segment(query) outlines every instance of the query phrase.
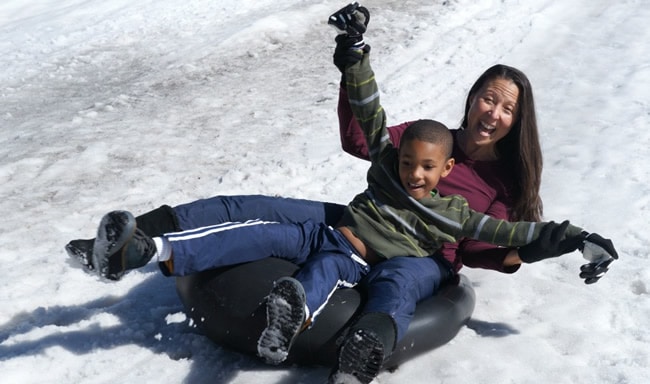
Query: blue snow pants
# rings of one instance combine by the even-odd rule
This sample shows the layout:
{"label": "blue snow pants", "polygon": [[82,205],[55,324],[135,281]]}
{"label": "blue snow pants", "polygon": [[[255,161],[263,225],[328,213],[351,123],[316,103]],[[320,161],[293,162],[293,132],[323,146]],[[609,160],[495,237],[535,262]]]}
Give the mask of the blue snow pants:
{"label": "blue snow pants", "polygon": [[[397,342],[403,337],[413,316],[417,302],[432,296],[437,292],[442,282],[452,274],[448,267],[433,258],[397,257],[382,262],[374,266],[361,282],[368,295],[368,300],[363,309],[364,313],[378,312],[388,314],[395,320],[397,331]],[[243,222],[254,219],[265,221],[275,221],[284,223],[303,222],[309,219],[315,222],[323,222],[331,226],[336,225],[342,215],[344,206],[336,204],[306,200],[255,195],[245,196],[218,196],[181,205],[173,208],[180,226],[184,230],[193,229],[228,222]],[[272,255],[268,252],[256,255],[256,259]],[[303,265],[306,260],[297,260]]]}
{"label": "blue snow pants", "polygon": [[350,287],[355,286],[370,269],[366,262],[355,254],[354,248],[340,232],[324,224],[308,220],[301,223],[282,223],[257,220],[252,220],[245,222],[233,222],[220,224],[164,235],[172,246],[174,258],[174,275],[181,276],[220,267],[258,260],[271,256],[288,260],[296,264],[305,266],[294,276],[302,283],[305,290],[309,312],[313,320],[323,308],[331,294],[339,287]]}
{"label": "blue snow pants", "polygon": [[325,223],[330,226],[335,226],[342,216],[345,206],[339,204],[306,200],[258,195],[246,195],[242,196],[217,196],[192,202],[174,207],[173,209],[178,221],[179,226],[183,231],[228,222],[243,222],[255,219],[285,223],[302,222],[308,220]]}

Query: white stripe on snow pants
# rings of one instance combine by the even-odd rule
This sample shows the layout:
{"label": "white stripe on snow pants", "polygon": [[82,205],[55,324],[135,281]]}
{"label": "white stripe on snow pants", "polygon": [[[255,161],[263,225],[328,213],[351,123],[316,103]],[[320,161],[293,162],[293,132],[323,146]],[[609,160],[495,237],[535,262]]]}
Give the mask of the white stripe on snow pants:
{"label": "white stripe on snow pants", "polygon": [[245,222],[231,222],[165,235],[172,247],[174,260],[174,275],[180,276],[220,267],[258,260],[271,256],[288,260],[305,268],[300,270],[296,277],[303,284],[307,297],[307,305],[313,318],[317,315],[335,289],[342,286],[351,287],[370,271],[368,265],[356,255],[353,248],[341,233],[322,223],[316,223],[310,220],[299,223],[281,223],[252,220]]}

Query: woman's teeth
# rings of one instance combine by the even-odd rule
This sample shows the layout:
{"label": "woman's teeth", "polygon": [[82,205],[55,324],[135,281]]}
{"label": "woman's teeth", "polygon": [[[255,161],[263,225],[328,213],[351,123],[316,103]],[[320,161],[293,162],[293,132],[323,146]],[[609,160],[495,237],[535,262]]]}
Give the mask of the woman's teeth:
{"label": "woman's teeth", "polygon": [[493,132],[496,128],[496,127],[489,125],[483,122],[480,122],[480,126],[482,129],[483,130],[488,132],[489,133]]}

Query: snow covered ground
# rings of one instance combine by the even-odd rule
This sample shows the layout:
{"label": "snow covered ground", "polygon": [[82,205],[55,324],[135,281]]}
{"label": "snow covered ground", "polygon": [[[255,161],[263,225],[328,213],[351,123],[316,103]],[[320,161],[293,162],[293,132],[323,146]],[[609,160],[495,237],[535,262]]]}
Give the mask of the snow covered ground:
{"label": "snow covered ground", "polygon": [[[365,186],[366,163],[341,151],[335,115],[339,73],[331,63],[334,31],[325,24],[328,15],[346,3],[341,1],[261,0],[220,1],[216,0],[151,1],[109,0],[4,0],[0,5],[0,217],[0,372],[5,383],[312,383],[326,379],[327,368],[294,367],[287,369],[268,367],[257,360],[216,346],[192,327],[177,296],[173,280],[162,277],[153,264],[113,284],[84,273],[68,259],[62,247],[72,238],[93,236],[99,219],[108,210],[123,208],[139,214],[165,203],[174,205],[218,194],[275,194],[345,203]],[[650,7],[642,0],[478,0],[366,0],[372,21],[366,37],[390,122],[434,117],[455,128],[460,121],[466,91],[481,72],[497,62],[513,65],[527,73],[535,88],[545,161],[543,192],[546,219],[568,219],[614,240],[621,257],[602,281],[588,287],[576,276],[583,261],[578,253],[523,268],[512,277],[481,270],[463,269],[476,287],[477,305],[473,318],[452,342],[376,378],[378,383],[644,383],[650,375],[649,284],[650,176],[650,45]]]}

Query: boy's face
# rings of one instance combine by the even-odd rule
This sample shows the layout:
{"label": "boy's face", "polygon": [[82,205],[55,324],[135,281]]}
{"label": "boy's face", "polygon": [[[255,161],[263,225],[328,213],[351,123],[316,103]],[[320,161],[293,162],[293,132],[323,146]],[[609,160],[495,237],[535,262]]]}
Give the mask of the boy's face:
{"label": "boy's face", "polygon": [[445,152],[440,145],[420,140],[412,140],[400,143],[399,158],[399,175],[401,183],[410,196],[418,200],[430,195],[431,191],[435,189],[441,177],[446,177],[452,169],[454,164],[454,158],[446,158]]}

